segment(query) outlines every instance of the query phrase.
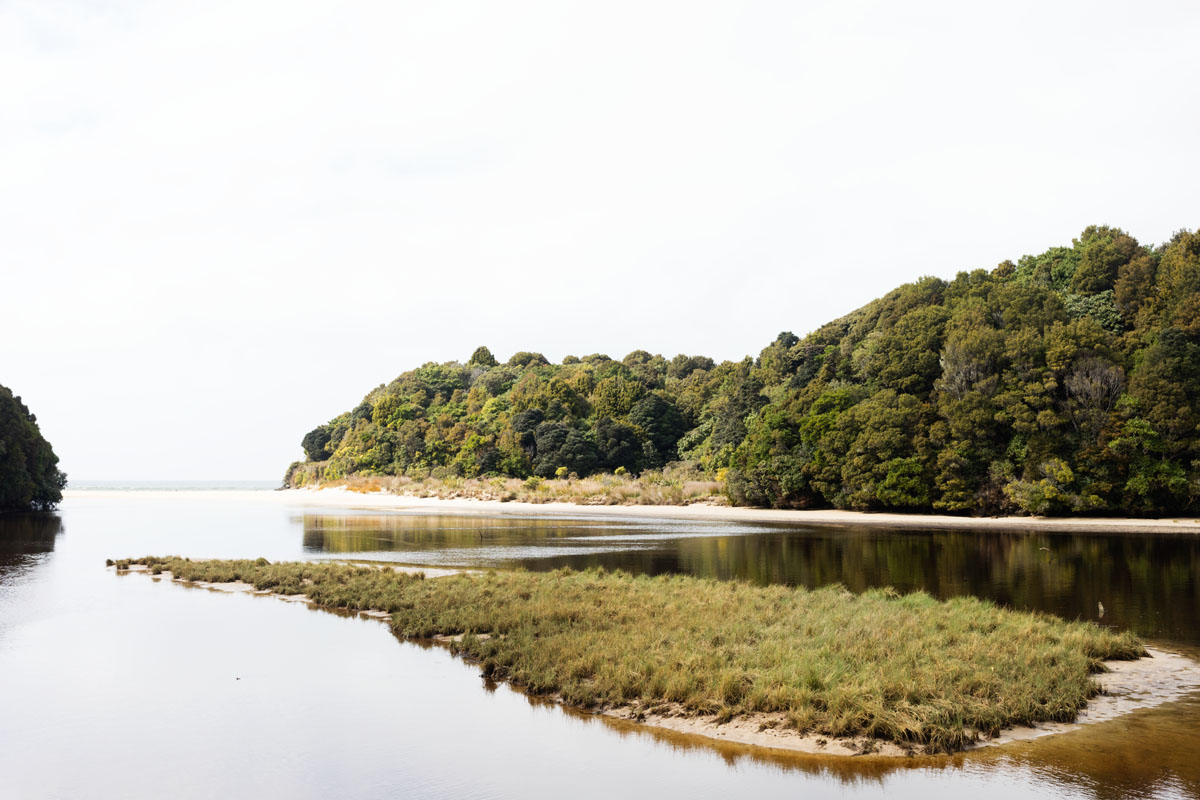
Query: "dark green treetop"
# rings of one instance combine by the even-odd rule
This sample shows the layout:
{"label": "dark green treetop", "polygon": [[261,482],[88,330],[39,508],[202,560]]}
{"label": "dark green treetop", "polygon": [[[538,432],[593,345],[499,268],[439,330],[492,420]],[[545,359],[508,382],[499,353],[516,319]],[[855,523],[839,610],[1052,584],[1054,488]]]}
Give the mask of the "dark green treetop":
{"label": "dark green treetop", "polygon": [[35,417],[10,389],[0,385],[0,511],[38,511],[53,509],[62,499],[62,490],[66,484],[66,475],[57,467],[58,459],[50,445],[42,436]]}

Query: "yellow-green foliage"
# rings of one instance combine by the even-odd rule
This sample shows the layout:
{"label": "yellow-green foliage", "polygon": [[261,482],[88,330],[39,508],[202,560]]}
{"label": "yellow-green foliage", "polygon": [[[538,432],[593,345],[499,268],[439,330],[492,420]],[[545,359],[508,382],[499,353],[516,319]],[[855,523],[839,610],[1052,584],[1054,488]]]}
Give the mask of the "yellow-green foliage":
{"label": "yellow-green foliage", "polygon": [[711,475],[725,469],[722,488],[734,505],[966,513],[1192,515],[1200,511],[1200,234],[1182,230],[1160,248],[1142,245],[1121,229],[1091,225],[1069,246],[957,275],[950,281],[929,277],[904,285],[801,338],[785,330],[756,355],[736,362],[634,351],[618,361],[597,353],[551,365],[539,353],[518,353],[503,366],[483,347],[466,363],[425,364],[368,393],[358,406],[311,430],[300,441],[309,461],[291,466],[284,482],[293,487],[350,477],[473,478],[642,473],[682,460]]}
{"label": "yellow-green foliage", "polygon": [[359,493],[388,492],[405,496],[451,499],[460,498],[536,503],[565,502],[589,505],[685,505],[699,503],[727,505],[722,483],[708,478],[700,471],[678,463],[659,470],[646,471],[635,477],[628,474],[602,474],[580,479],[530,477],[524,480],[501,477],[486,478],[382,476],[351,475],[337,480],[321,481],[316,478],[308,478],[306,469],[314,465],[302,465],[295,475],[300,477],[293,485],[305,485],[310,480],[320,488],[342,488]]}
{"label": "yellow-green foliage", "polygon": [[838,586],[812,590],[675,576],[637,577],[616,571],[495,572],[426,580],[388,570],[323,564],[267,564],[263,562],[193,562],[176,559],[145,559],[140,562],[196,580],[242,580],[283,593],[305,592],[317,602],[344,608],[389,610],[396,634],[411,637],[466,634],[455,647],[481,664],[485,674],[510,680],[533,694],[557,694],[570,704],[586,707],[634,706],[647,711],[667,704],[721,719],[758,712],[782,712],[798,730],[831,736],[869,736],[938,751],[961,749],[978,733],[992,734],[1009,725],[1072,719],[1098,689],[1090,675],[1103,669],[1102,659],[1137,657],[1145,652],[1136,637],[1046,615],[1005,610],[972,597],[939,601],[921,592],[902,596],[887,588],[855,595]]}

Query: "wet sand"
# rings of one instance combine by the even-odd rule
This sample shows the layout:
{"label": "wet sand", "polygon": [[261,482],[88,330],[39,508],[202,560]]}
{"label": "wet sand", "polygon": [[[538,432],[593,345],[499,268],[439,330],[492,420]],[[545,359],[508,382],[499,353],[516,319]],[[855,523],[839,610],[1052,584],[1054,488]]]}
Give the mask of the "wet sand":
{"label": "wet sand", "polygon": [[[1142,709],[1151,709],[1200,692],[1200,664],[1182,655],[1147,646],[1149,656],[1131,661],[1105,661],[1108,672],[1093,676],[1102,690],[1071,723],[1051,722],[1005,729],[996,737],[979,739],[972,749],[1009,744],[1078,730],[1087,725],[1105,722]],[[839,738],[799,733],[787,726],[784,713],[744,715],[723,723],[676,709],[646,714],[631,706],[600,710],[601,715],[635,724],[733,744],[825,756],[873,756],[897,758],[921,755],[919,751],[893,743],[866,737]],[[315,609],[330,610],[312,603],[305,594],[285,595],[257,589],[245,582],[218,583],[181,581],[166,571],[150,577],[214,591],[247,593],[306,604]],[[470,570],[391,567],[398,572],[422,572],[430,579]],[[390,623],[390,613],[380,610],[364,610],[351,615]],[[434,643],[448,647],[462,637],[434,637]],[[142,565],[132,565],[128,572],[151,573]]]}

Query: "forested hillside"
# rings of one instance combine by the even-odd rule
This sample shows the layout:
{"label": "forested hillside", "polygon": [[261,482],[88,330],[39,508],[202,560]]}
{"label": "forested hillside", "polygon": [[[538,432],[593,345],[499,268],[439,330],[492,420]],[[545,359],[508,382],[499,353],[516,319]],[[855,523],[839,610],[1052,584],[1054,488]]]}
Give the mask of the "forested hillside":
{"label": "forested hillside", "polygon": [[57,467],[58,459],[48,442],[43,438],[36,422],[36,418],[10,389],[0,385],[0,512],[13,511],[46,510],[52,508],[62,499],[61,490],[66,486],[66,476]]}
{"label": "forested hillside", "polygon": [[1120,229],[1092,226],[1069,246],[943,280],[931,277],[907,284],[802,338],[783,332],[755,358],[717,364],[702,356],[663,357],[638,350],[617,361],[597,354],[551,364],[539,353],[519,352],[502,365],[482,346],[465,363],[427,364],[371,391],[357,407],[308,433],[302,441],[308,460],[288,470],[291,485],[358,474],[556,476],[651,469],[681,459],[725,480],[730,499],[738,504],[979,513],[1085,513],[1166,514],[1197,510],[1200,505],[1200,233],[1180,232],[1162,247],[1143,246]]}

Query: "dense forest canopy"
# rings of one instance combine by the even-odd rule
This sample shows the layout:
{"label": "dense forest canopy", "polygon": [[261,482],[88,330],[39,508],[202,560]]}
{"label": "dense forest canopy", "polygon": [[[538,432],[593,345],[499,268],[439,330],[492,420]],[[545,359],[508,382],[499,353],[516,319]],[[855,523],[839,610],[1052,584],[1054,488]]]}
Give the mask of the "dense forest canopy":
{"label": "dense forest canopy", "polygon": [[11,511],[49,510],[62,500],[61,490],[66,486],[66,475],[57,468],[58,460],[47,441],[42,437],[35,417],[10,389],[0,385],[0,512]]}
{"label": "dense forest canopy", "polygon": [[701,356],[665,357],[638,350],[617,361],[599,353],[551,364],[540,353],[520,352],[502,364],[483,346],[464,363],[427,364],[371,391],[357,407],[308,433],[302,441],[308,462],[292,465],[287,479],[293,484],[360,474],[555,476],[610,471],[638,472],[683,459],[725,479],[731,501],[753,505],[979,513],[1175,513],[1200,509],[1200,233],[1181,231],[1163,246],[1146,247],[1120,229],[1092,225],[1069,246],[957,275],[951,282],[931,277],[907,284],[806,336],[782,333],[753,359],[719,363]]}

